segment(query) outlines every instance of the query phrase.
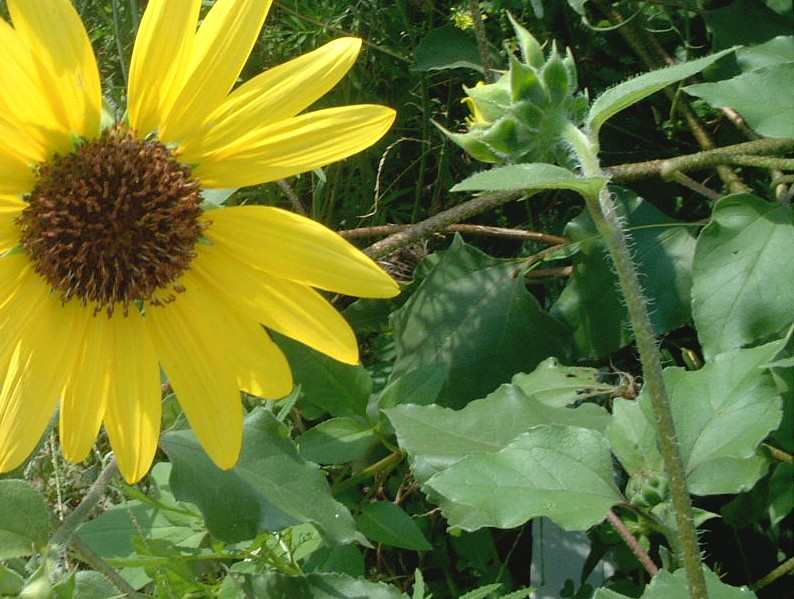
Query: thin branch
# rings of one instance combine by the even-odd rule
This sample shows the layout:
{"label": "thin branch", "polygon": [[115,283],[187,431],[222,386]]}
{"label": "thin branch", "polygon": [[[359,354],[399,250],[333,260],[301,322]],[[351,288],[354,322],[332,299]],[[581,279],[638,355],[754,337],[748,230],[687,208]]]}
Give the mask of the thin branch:
{"label": "thin branch", "polygon": [[503,192],[478,196],[468,201],[437,214],[379,241],[364,250],[370,257],[377,259],[387,255],[406,245],[413,243],[444,229],[449,226],[496,207],[517,199],[528,197],[522,192]]}
{"label": "thin branch", "polygon": [[751,590],[756,591],[770,584],[790,572],[794,570],[794,557],[793,556],[778,566],[766,575],[751,585]]}
{"label": "thin branch", "polygon": [[277,184],[286,195],[294,211],[304,216],[307,216],[307,212],[299,198],[286,179],[278,179]]}
{"label": "thin branch", "polygon": [[632,180],[662,176],[666,176],[675,171],[688,171],[717,166],[735,160],[738,155],[746,164],[748,156],[754,157],[794,152],[794,139],[772,138],[761,139],[670,158],[612,166],[605,169],[614,182],[624,182]]}
{"label": "thin branch", "polygon": [[[533,241],[550,245],[561,245],[569,243],[566,238],[546,233],[473,224],[452,224],[437,233],[455,232],[484,235],[496,237],[510,238],[525,241]],[[340,235],[347,239],[351,239],[389,235],[410,229],[413,225],[404,225],[390,224],[339,231]]]}
{"label": "thin branch", "polygon": [[473,22],[473,27],[478,46],[483,69],[483,80],[487,83],[493,83],[494,77],[490,62],[487,38],[478,0],[469,0],[469,9]]}

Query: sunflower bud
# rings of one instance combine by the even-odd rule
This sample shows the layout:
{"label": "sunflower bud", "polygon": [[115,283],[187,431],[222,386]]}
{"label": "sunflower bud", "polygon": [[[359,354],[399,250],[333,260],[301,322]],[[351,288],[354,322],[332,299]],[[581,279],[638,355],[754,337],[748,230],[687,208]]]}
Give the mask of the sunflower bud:
{"label": "sunflower bud", "polygon": [[550,162],[567,166],[570,160],[568,148],[561,140],[562,128],[568,120],[577,126],[582,123],[588,107],[588,97],[577,90],[577,74],[574,60],[569,48],[563,55],[554,43],[545,57],[541,45],[529,32],[509,16],[518,40],[521,58],[511,55],[508,69],[493,83],[486,84],[482,82],[472,88],[463,88],[467,96],[463,101],[469,106],[472,116],[467,119],[468,131],[464,133],[452,133],[440,127],[446,135],[476,159],[490,163],[505,164],[528,162]]}

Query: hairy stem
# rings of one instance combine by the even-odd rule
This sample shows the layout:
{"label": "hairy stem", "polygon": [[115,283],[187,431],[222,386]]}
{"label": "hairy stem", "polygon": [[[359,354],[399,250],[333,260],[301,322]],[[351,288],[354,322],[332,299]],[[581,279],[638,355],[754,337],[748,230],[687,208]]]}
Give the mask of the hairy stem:
{"label": "hairy stem", "polygon": [[[670,485],[678,538],[668,538],[669,542],[683,563],[692,599],[708,599],[702,567],[702,563],[686,480],[685,470],[678,443],[669,399],[663,378],[661,360],[647,307],[648,303],[641,286],[636,266],[631,256],[627,236],[622,224],[617,205],[606,185],[597,196],[589,194],[585,198],[588,209],[608,248],[623,293],[633,330],[654,414],[657,435]],[[562,133],[577,155],[585,177],[604,177],[605,173],[600,167],[596,152],[597,144],[569,122]]]}

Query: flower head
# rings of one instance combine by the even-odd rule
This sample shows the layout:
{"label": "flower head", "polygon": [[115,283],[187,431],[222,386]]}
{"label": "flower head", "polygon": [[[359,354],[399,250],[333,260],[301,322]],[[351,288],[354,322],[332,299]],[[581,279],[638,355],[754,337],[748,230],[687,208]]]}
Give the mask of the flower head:
{"label": "flower head", "polygon": [[69,0],[7,0],[13,26],[0,19],[0,137],[7,142],[0,148],[0,453],[0,472],[18,467],[34,449],[60,403],[60,438],[65,457],[76,462],[86,457],[103,422],[125,479],[136,482],[148,471],[156,449],[161,417],[161,371],[166,375],[203,447],[220,467],[229,468],[237,461],[242,437],[241,390],[267,398],[281,398],[292,389],[288,364],[261,324],[340,360],[354,364],[358,359],[356,340],[347,323],[314,288],[367,297],[391,297],[399,288],[374,262],[329,230],[306,218],[268,206],[240,206],[204,212],[201,189],[230,189],[274,180],[316,168],[358,152],[378,140],[391,125],[395,112],[382,106],[361,105],[302,112],[340,80],[355,60],[361,40],[342,38],[234,87],[268,12],[270,0],[217,0],[198,25],[202,0],[150,0],[142,19],[131,61],[127,121],[103,128],[101,87],[95,57],[82,23]]}

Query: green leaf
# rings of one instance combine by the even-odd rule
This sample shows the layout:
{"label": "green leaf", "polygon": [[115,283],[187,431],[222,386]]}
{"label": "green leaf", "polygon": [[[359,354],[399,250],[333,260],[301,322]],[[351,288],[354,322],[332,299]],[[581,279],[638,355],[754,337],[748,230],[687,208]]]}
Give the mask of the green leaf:
{"label": "green leaf", "polygon": [[607,177],[598,177],[586,178],[579,176],[565,168],[549,164],[539,163],[530,164],[515,164],[497,167],[473,175],[451,187],[451,191],[495,191],[528,190],[540,191],[550,189],[565,189],[574,191],[584,195],[597,195],[608,181]]}
{"label": "green leaf", "polygon": [[443,362],[449,365],[446,381],[437,400],[441,405],[462,406],[472,399],[483,396],[511,377],[516,372],[530,370],[549,355],[562,356],[567,353],[567,336],[563,327],[541,309],[536,299],[527,291],[523,278],[524,267],[520,261],[494,259],[469,246],[456,236],[452,244],[406,304],[392,315],[397,354],[392,380],[428,364]]}
{"label": "green leaf", "polygon": [[80,570],[75,573],[75,586],[74,599],[121,599],[127,595],[118,591],[108,579],[98,572],[87,570]]}
{"label": "green leaf", "polygon": [[[757,348],[736,350],[720,354],[698,371],[686,371],[681,368],[666,368],[664,375],[670,398],[672,412],[690,491],[696,495],[735,493],[750,489],[767,470],[768,462],[758,452],[758,447],[771,430],[776,428],[781,418],[781,400],[771,375],[764,367],[778,352],[784,341],[777,341]],[[649,438],[653,420],[652,408],[646,393],[642,393],[638,401],[647,422],[643,423],[636,408],[616,401],[615,421],[609,430],[616,454],[630,474],[640,469],[657,469],[661,459],[654,443]],[[632,447],[632,439],[638,439]]]}
{"label": "green leaf", "polygon": [[29,483],[23,480],[9,479],[0,481],[0,560],[29,555],[37,551],[43,551],[47,544],[49,532],[49,512],[40,493]]}
{"label": "green leaf", "polygon": [[421,72],[459,68],[467,68],[482,72],[482,59],[475,40],[473,36],[451,25],[447,25],[431,31],[420,41],[415,50],[414,63],[410,70],[416,72]]}
{"label": "green leaf", "polygon": [[5,566],[4,564],[0,563],[0,596],[6,597],[7,596],[17,596],[24,586],[24,579],[21,575]]}
{"label": "green leaf", "polygon": [[430,478],[425,484],[442,497],[439,504],[451,527],[472,531],[482,527],[513,528],[537,516],[546,516],[567,530],[584,530],[602,521],[611,507],[624,500],[614,483],[611,453],[605,435],[591,429],[556,425],[539,425],[520,436],[499,452],[470,455]]}
{"label": "green leaf", "polygon": [[794,61],[763,67],[751,72],[742,74],[728,80],[688,86],[682,89],[691,95],[701,98],[715,108],[730,107],[738,111],[747,122],[749,126],[762,136],[782,138],[794,138]]}
{"label": "green leaf", "polygon": [[315,426],[299,437],[297,441],[301,457],[317,464],[340,464],[350,462],[363,457],[375,439],[372,430],[361,422],[351,418],[335,418],[323,422]]}
{"label": "green leaf", "polygon": [[[580,251],[572,257],[574,271],[561,295],[550,311],[553,316],[566,323],[573,332],[575,348],[579,357],[598,357],[605,356],[630,343],[632,338],[628,315],[605,244],[586,210],[566,225],[565,234],[571,241],[580,243]],[[660,335],[680,327],[690,321],[691,264],[695,248],[695,241],[688,226],[667,216],[628,190],[614,189],[614,195],[629,232],[631,249],[640,272],[640,280],[652,306],[651,317],[656,334]]]}
{"label": "green leaf", "polygon": [[737,61],[741,67],[743,72],[752,71],[762,67],[775,65],[787,62],[794,62],[794,36],[787,35],[785,36],[778,36],[765,43],[750,47],[739,48],[736,52]]}
{"label": "green leaf", "polygon": [[655,472],[664,472],[662,456],[658,447],[656,431],[653,420],[649,418],[640,401],[631,401],[623,399],[616,399],[613,403],[613,418],[608,428],[607,433],[614,453],[630,476],[642,471]]}
{"label": "green leaf", "polygon": [[305,400],[333,416],[364,416],[372,385],[371,377],[362,365],[350,365],[339,362],[298,342],[284,336],[271,333],[274,339],[289,361],[295,383],[300,385]]}
{"label": "green leaf", "polygon": [[646,73],[622,83],[602,93],[592,104],[585,125],[590,134],[594,136],[598,135],[601,127],[606,121],[619,112],[672,84],[690,77],[700,72],[724,56],[734,51],[730,48],[709,56]]}
{"label": "green leaf", "polygon": [[[707,10],[702,12],[703,18],[713,37],[713,49],[721,49],[736,45],[751,46],[765,42],[776,36],[791,34],[793,24],[791,18],[787,18],[778,14],[769,6],[771,2],[767,1],[755,2],[734,1],[729,6],[725,6],[716,10]],[[791,10],[789,1],[789,16]]]}
{"label": "green leaf", "polygon": [[324,599],[357,598],[376,599],[408,599],[408,597],[393,586],[382,583],[375,583],[341,574],[333,573],[316,573],[303,576],[294,576],[273,572],[256,579],[253,584],[253,597]]}
{"label": "green leaf", "polygon": [[239,461],[234,468],[224,471],[215,466],[204,452],[192,431],[173,431],[162,435],[161,445],[172,463],[171,488],[177,498],[195,503],[201,509],[211,534],[230,543],[254,538],[262,531],[276,531],[306,522],[313,522],[327,542],[344,544],[360,540],[360,535],[355,531],[352,517],[345,507],[333,499],[327,482],[319,467],[301,458],[285,427],[263,408],[257,408],[246,417],[243,447]]}
{"label": "green leaf", "polygon": [[432,363],[409,372],[397,378],[387,385],[378,399],[378,407],[387,408],[403,404],[429,405],[433,403],[438,396],[446,380],[448,367],[445,363]]}
{"label": "green leaf", "polygon": [[769,507],[768,509],[770,521],[772,526],[776,526],[790,513],[794,510],[794,463],[787,462],[777,464],[769,482]]}
{"label": "green leaf", "polygon": [[151,544],[166,542],[171,546],[187,554],[195,553],[207,536],[201,519],[198,514],[192,517],[192,524],[175,524],[168,510],[153,504],[132,500],[110,508],[95,518],[81,525],[76,533],[81,540],[112,566],[119,568],[122,576],[135,588],[140,588],[152,580],[144,569],[162,558],[152,557],[152,551],[145,549]]}
{"label": "green leaf", "polygon": [[783,258],[794,254],[794,218],[790,206],[769,203],[753,195],[742,194],[727,197],[717,202],[710,222],[703,230],[698,238],[693,267],[692,308],[694,320],[706,359],[726,350],[748,344],[775,334],[792,321],[794,301],[794,261]]}
{"label": "green leaf", "polygon": [[[640,599],[680,599],[690,597],[684,570],[680,569],[673,573],[663,569],[654,577],[646,588]],[[717,575],[704,567],[704,573],[709,599],[755,599],[756,595],[746,587],[732,587],[722,582]],[[630,599],[626,596],[600,587],[593,595],[593,599]]]}
{"label": "green leaf", "polygon": [[511,382],[522,390],[525,394],[529,395],[545,404],[556,407],[567,407],[575,403],[603,395],[614,395],[620,390],[617,386],[606,383],[601,380],[603,374],[595,368],[581,367],[569,367],[561,365],[556,358],[546,358],[531,374],[521,373],[515,375]]}
{"label": "green leaf", "polygon": [[610,417],[604,409],[593,404],[584,404],[574,409],[549,406],[533,396],[525,395],[520,388],[514,385],[504,385],[483,399],[470,402],[465,408],[456,411],[438,406],[400,406],[384,411],[395,429],[400,447],[406,451],[411,459],[414,474],[418,481],[425,482],[433,475],[449,467],[468,455],[481,452],[492,453],[502,449],[519,436],[539,424],[556,423],[605,430]]}
{"label": "green leaf", "polygon": [[405,549],[419,551],[430,551],[432,547],[413,519],[401,508],[392,502],[384,501],[379,502],[363,504],[360,514],[356,517],[357,529],[371,541]]}

